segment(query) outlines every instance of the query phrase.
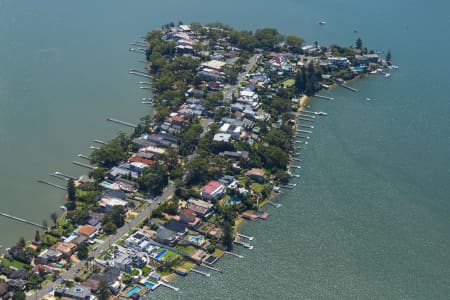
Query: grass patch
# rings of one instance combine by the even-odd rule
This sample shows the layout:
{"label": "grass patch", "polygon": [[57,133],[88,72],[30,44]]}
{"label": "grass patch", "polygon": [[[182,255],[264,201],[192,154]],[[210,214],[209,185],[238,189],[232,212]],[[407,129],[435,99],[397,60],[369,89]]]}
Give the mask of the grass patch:
{"label": "grass patch", "polygon": [[133,269],[130,273],[131,276],[138,276],[140,273],[137,269]]}
{"label": "grass patch", "polygon": [[0,258],[1,263],[5,266],[8,267],[10,267],[18,269],[25,268],[23,267],[27,266],[27,265],[23,263],[16,260],[9,260],[5,258]]}
{"label": "grass patch", "polygon": [[151,269],[147,266],[145,266],[141,268],[141,270],[144,276],[145,275],[146,275],[150,273],[151,271]]}
{"label": "grass patch", "polygon": [[253,183],[250,185],[250,189],[257,193],[262,193],[262,192],[264,189],[264,185],[257,183]]}
{"label": "grass patch", "polygon": [[165,261],[170,261],[174,260],[178,257],[180,256],[174,252],[170,250],[166,252],[161,258]]}
{"label": "grass patch", "polygon": [[293,86],[295,84],[295,80],[293,79],[287,79],[287,80],[283,82],[284,87],[287,88]]}
{"label": "grass patch", "polygon": [[194,246],[190,245],[185,246],[183,245],[177,245],[175,248],[180,251],[185,253],[189,255],[190,255],[197,249]]}
{"label": "grass patch", "polygon": [[174,268],[180,268],[184,269],[188,271],[192,269],[195,265],[195,263],[192,263],[194,262],[183,260],[185,261],[183,261],[178,265]]}
{"label": "grass patch", "polygon": [[222,256],[223,255],[225,251],[221,249],[216,248],[213,254],[211,255],[218,257]]}

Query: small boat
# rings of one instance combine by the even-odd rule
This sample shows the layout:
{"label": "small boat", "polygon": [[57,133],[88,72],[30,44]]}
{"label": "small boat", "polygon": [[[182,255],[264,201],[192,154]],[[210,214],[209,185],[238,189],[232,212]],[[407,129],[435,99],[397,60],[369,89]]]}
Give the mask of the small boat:
{"label": "small boat", "polygon": [[371,101],[371,98],[367,97],[366,99],[367,101]]}
{"label": "small boat", "polygon": [[390,77],[392,75],[390,73],[386,73],[385,72],[384,77]]}
{"label": "small boat", "polygon": [[315,112],[316,115],[325,116],[327,116],[327,113],[320,111],[319,112]]}
{"label": "small boat", "polygon": [[376,74],[379,72],[376,70],[374,70],[369,73],[371,74]]}
{"label": "small boat", "polygon": [[324,25],[328,23],[325,21],[319,21],[318,24],[320,25]]}

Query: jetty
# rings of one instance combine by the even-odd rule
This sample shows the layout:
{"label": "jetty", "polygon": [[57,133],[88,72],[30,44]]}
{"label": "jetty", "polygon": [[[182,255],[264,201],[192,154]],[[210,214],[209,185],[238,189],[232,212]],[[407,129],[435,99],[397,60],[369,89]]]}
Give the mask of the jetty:
{"label": "jetty", "polygon": [[137,128],[137,125],[123,121],[117,119],[111,118],[108,117],[107,120],[108,121],[120,124],[131,127],[136,128]]}
{"label": "jetty", "polygon": [[221,273],[222,273],[222,270],[215,268],[211,266],[205,265],[207,264],[202,263],[201,266],[208,269]]}
{"label": "jetty", "polygon": [[208,277],[212,276],[211,275],[211,274],[198,270],[194,268],[192,268],[191,271],[198,274]]}
{"label": "jetty", "polygon": [[249,244],[250,243],[243,242],[239,240],[235,240],[234,243],[242,246],[245,248],[250,250],[254,248],[254,246]]}
{"label": "jetty", "polygon": [[0,211],[0,215],[4,217],[12,219],[23,223],[27,224],[47,230],[48,228],[44,226],[41,224],[36,223],[32,221],[17,217],[13,216],[12,215],[1,212]]}
{"label": "jetty", "polygon": [[244,238],[245,238],[251,241],[251,240],[255,239],[253,237],[244,235],[239,233],[237,233],[238,236]]}
{"label": "jetty", "polygon": [[163,281],[159,281],[160,285],[164,286],[173,290],[177,292],[179,291],[179,288],[173,286]]}
{"label": "jetty", "polygon": [[303,130],[297,129],[296,132],[301,133],[305,133],[312,134],[312,131],[307,130]]}
{"label": "jetty", "polygon": [[47,181],[42,180],[38,179],[40,180],[37,180],[37,182],[45,184],[62,190],[67,190],[67,188],[59,185],[57,184],[52,183]]}
{"label": "jetty", "polygon": [[70,176],[58,171],[56,171],[52,173],[49,175],[60,179],[66,180],[73,179],[71,180],[75,180],[78,178],[71,176]]}
{"label": "jetty", "polygon": [[139,84],[148,85],[152,85],[150,82],[146,82],[140,81]]}
{"label": "jetty", "polygon": [[296,135],[296,138],[305,139],[310,139],[310,137],[308,136],[302,136],[298,135],[297,137]]}
{"label": "jetty", "polygon": [[283,204],[277,203],[275,203],[271,201],[268,201],[267,203],[272,206],[276,208],[280,208],[282,205]]}
{"label": "jetty", "polygon": [[146,52],[146,51],[140,48],[129,48],[129,51],[134,52],[145,54]]}
{"label": "jetty", "polygon": [[308,118],[312,119],[316,119],[314,118],[316,117],[308,114],[303,113],[299,115],[301,116],[300,117]]}
{"label": "jetty", "polygon": [[136,41],[134,42],[128,43],[132,46],[145,47],[147,47],[147,44],[143,42]]}
{"label": "jetty", "polygon": [[335,100],[333,99],[335,98],[326,96],[320,95],[316,95],[312,96],[315,97],[328,100]]}
{"label": "jetty", "polygon": [[104,145],[107,144],[103,141],[95,139],[94,141],[93,139],[93,142]]}
{"label": "jetty", "polygon": [[153,87],[144,86],[140,86],[140,89],[144,89],[151,90],[152,88]]}
{"label": "jetty", "polygon": [[152,76],[150,75],[139,72],[133,71],[129,71],[128,73],[132,75],[144,77],[148,78],[152,78]]}
{"label": "jetty", "polygon": [[298,118],[300,119],[298,120],[310,122],[314,122],[314,120],[312,119],[308,119],[303,117],[305,116],[302,116]]}
{"label": "jetty", "polygon": [[340,86],[354,92],[359,92],[359,90],[346,85],[342,83],[339,83],[341,84],[337,84]]}
{"label": "jetty", "polygon": [[95,146],[92,146],[91,144],[90,149],[97,150],[101,149],[100,148]]}
{"label": "jetty", "polygon": [[72,161],[73,164],[83,167],[87,168],[92,170],[96,168],[97,167],[95,167],[91,165],[76,161]]}
{"label": "jetty", "polygon": [[84,159],[89,160],[91,159],[87,156],[82,154],[78,154],[77,156]]}
{"label": "jetty", "polygon": [[298,124],[298,127],[305,128],[315,129],[314,128],[314,126],[308,125]]}
{"label": "jetty", "polygon": [[226,254],[237,257],[241,259],[245,258],[243,257],[245,256],[241,255],[231,252],[227,251],[224,251],[224,254]]}

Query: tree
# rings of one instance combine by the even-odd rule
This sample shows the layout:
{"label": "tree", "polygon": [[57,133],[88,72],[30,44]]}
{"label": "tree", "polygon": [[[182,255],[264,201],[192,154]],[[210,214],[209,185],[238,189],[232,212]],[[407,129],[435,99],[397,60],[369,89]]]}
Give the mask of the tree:
{"label": "tree", "polygon": [[22,248],[24,248],[26,243],[24,238],[22,237],[20,237],[19,241],[17,243],[17,247]]}
{"label": "tree", "polygon": [[291,51],[294,53],[301,53],[302,51],[302,46],[304,42],[305,41],[301,38],[296,36],[290,35],[289,34],[286,38],[286,43],[290,50]]}
{"label": "tree", "polygon": [[40,234],[39,230],[36,230],[35,237],[35,241],[38,242],[40,241]]}
{"label": "tree", "polygon": [[26,298],[26,296],[24,292],[20,290],[16,290],[13,295],[12,300],[25,300]]}
{"label": "tree", "polygon": [[117,229],[117,227],[110,221],[106,223],[105,223],[102,228],[103,228],[104,233],[108,235],[110,235],[116,233]]}
{"label": "tree", "polygon": [[88,256],[89,251],[87,245],[83,243],[82,243],[78,245],[78,249],[77,256],[79,259],[83,260],[89,257]]}
{"label": "tree", "polygon": [[56,212],[53,212],[50,216],[50,217],[56,227],[57,224],[58,216]]}
{"label": "tree", "polygon": [[386,55],[385,59],[389,66],[391,64],[392,58],[391,51],[389,50]]}
{"label": "tree", "polygon": [[223,227],[223,231],[224,233],[222,241],[224,245],[228,251],[232,250],[233,246],[233,230],[231,225],[230,222],[226,221],[225,220]]}
{"label": "tree", "polygon": [[144,168],[142,176],[138,180],[138,185],[140,190],[150,194],[155,195],[161,194],[164,188],[168,183],[167,167],[158,163],[155,163],[148,167]]}
{"label": "tree", "polygon": [[97,290],[98,298],[100,300],[107,300],[111,294],[109,287],[107,282],[104,281],[100,281],[98,291]]}
{"label": "tree", "polygon": [[355,43],[356,47],[356,48],[361,50],[363,46],[363,43],[361,38],[359,37],[356,41]]}
{"label": "tree", "polygon": [[75,186],[74,181],[73,179],[69,179],[67,185],[67,190],[68,200],[73,202],[76,201],[76,190]]}

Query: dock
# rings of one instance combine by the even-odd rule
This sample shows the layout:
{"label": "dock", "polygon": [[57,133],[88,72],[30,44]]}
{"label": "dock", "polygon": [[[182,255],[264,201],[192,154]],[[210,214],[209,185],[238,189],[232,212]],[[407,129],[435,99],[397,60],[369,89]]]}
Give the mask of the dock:
{"label": "dock", "polygon": [[150,75],[145,74],[138,72],[132,71],[127,72],[132,75],[144,77],[148,78],[152,78],[152,76]]}
{"label": "dock", "polygon": [[216,268],[211,266],[205,265],[207,264],[202,263],[201,266],[208,269],[221,273],[222,273],[222,270]]}
{"label": "dock", "polygon": [[146,51],[142,49],[138,48],[129,48],[129,51],[134,52],[145,54],[146,54]]}
{"label": "dock", "polygon": [[302,113],[301,115],[300,113],[300,117],[312,119],[315,119],[315,116]]}
{"label": "dock", "polygon": [[136,41],[134,42],[128,43],[132,46],[145,47],[147,47],[147,44],[143,42]]}
{"label": "dock", "polygon": [[283,205],[279,203],[275,203],[271,201],[267,202],[268,204],[276,208],[279,208]]}
{"label": "dock", "polygon": [[76,177],[70,176],[58,171],[56,171],[50,174],[50,176],[52,176],[56,178],[66,180],[66,181],[70,179],[74,180],[78,179]]}
{"label": "dock", "polygon": [[241,255],[231,252],[227,251],[224,251],[224,254],[226,254],[237,257],[238,258],[243,259],[244,257],[245,256]]}
{"label": "dock", "polygon": [[94,141],[93,139],[93,142],[104,145],[107,144],[103,141],[95,139]]}
{"label": "dock", "polygon": [[310,122],[314,122],[314,120],[312,119],[303,118],[303,116],[302,116],[298,118],[300,119],[298,120]]}
{"label": "dock", "polygon": [[300,124],[299,123],[298,127],[305,128],[315,129],[314,128],[314,126]]}
{"label": "dock", "polygon": [[308,136],[302,136],[298,135],[297,137],[296,135],[296,138],[305,139],[310,139],[310,137]]}
{"label": "dock", "polygon": [[290,167],[292,168],[301,169],[301,166],[294,165],[292,166]]}
{"label": "dock", "polygon": [[96,168],[97,167],[95,167],[91,165],[86,164],[81,162],[76,161],[72,161],[73,164],[83,167],[87,168],[92,170]]}
{"label": "dock", "polygon": [[307,130],[303,130],[297,129],[296,132],[299,133],[305,133],[312,134],[312,131]]}
{"label": "dock", "polygon": [[21,218],[17,217],[4,213],[0,212],[0,215],[4,217],[12,219],[23,223],[27,224],[43,229],[47,230],[48,228],[40,224],[38,224],[29,220],[28,220]]}
{"label": "dock", "polygon": [[334,100],[334,98],[332,97],[325,96],[319,95],[315,95],[312,97],[315,97],[328,100]]}
{"label": "dock", "polygon": [[159,281],[160,285],[164,286],[173,290],[177,292],[179,291],[179,288],[173,286],[163,281]]}
{"label": "dock", "polygon": [[198,270],[194,268],[192,268],[191,271],[198,274],[208,277],[212,276],[211,275],[211,274]]}
{"label": "dock", "polygon": [[359,90],[351,87],[344,84],[337,84],[340,86],[354,92],[359,92]]}
{"label": "dock", "polygon": [[55,171],[54,173],[50,173],[49,175],[58,179],[65,180],[63,181],[68,181],[69,179],[59,175],[58,173],[57,175]]}
{"label": "dock", "polygon": [[148,85],[152,85],[150,82],[146,82],[140,81],[139,84]]}
{"label": "dock", "polygon": [[91,159],[87,156],[82,154],[78,154],[77,156],[84,159],[89,160]]}
{"label": "dock", "polygon": [[91,144],[90,149],[96,150],[100,150],[100,148],[95,146],[92,146]]}
{"label": "dock", "polygon": [[297,158],[292,158],[293,161],[301,162],[301,159]]}
{"label": "dock", "polygon": [[45,184],[59,189],[67,191],[66,190],[68,189],[65,187],[61,186],[57,184],[52,183],[47,181],[42,180],[38,179],[40,180],[37,180],[37,182]]}
{"label": "dock", "polygon": [[244,235],[239,233],[237,233],[238,236],[244,238],[245,238],[251,241],[251,240],[255,239],[253,237]]}
{"label": "dock", "polygon": [[111,118],[108,117],[107,120],[108,121],[120,124],[131,127],[136,128],[137,128],[137,125],[133,124],[123,121],[117,119]]}
{"label": "dock", "polygon": [[244,242],[240,241],[241,240],[237,238],[237,239],[234,240],[234,243],[242,246],[245,248],[250,250],[254,248],[254,246],[249,244],[249,243]]}
{"label": "dock", "polygon": [[152,87],[142,86],[140,86],[140,89],[152,90]]}

